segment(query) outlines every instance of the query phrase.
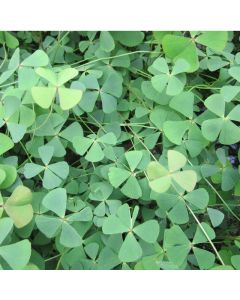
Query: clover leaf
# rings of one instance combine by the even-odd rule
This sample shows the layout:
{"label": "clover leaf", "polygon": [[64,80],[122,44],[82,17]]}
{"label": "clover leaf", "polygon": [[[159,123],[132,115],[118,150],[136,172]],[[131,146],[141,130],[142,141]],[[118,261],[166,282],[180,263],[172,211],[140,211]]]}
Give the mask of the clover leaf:
{"label": "clover leaf", "polygon": [[11,48],[12,49],[16,48],[19,44],[19,42],[17,38],[12,34],[8,32],[2,31],[0,31],[0,42],[1,44],[5,44],[6,42],[7,47]]}
{"label": "clover leaf", "polygon": [[194,188],[196,184],[197,180],[196,172],[192,170],[188,170],[180,171],[186,164],[187,160],[185,156],[179,152],[174,150],[168,150],[168,169],[159,163],[155,161],[150,163],[147,168],[147,173],[149,180],[149,184],[152,190],[159,193],[163,193],[167,191],[171,186],[176,184],[186,191],[191,192]]}
{"label": "clover leaf", "polygon": [[111,184],[114,188],[117,188],[122,185],[121,190],[121,192],[125,195],[130,198],[137,199],[142,196],[142,191],[137,179],[136,178],[136,174],[135,170],[138,166],[142,160],[143,154],[141,151],[130,151],[124,154],[129,167],[129,170],[117,167],[111,167],[109,168],[108,177]]}
{"label": "clover leaf", "polygon": [[6,165],[2,164],[0,166],[0,189],[5,189],[9,187],[15,182],[17,175],[16,168],[10,165]]}
{"label": "clover leaf", "polygon": [[2,133],[0,133],[0,155],[1,155],[6,152],[12,148],[13,148],[14,144],[10,138],[6,135]]}
{"label": "clover leaf", "polygon": [[86,207],[81,210],[80,211],[66,216],[67,200],[67,196],[65,188],[56,188],[48,193],[43,199],[42,204],[46,209],[51,211],[55,213],[58,217],[47,215],[38,215],[36,218],[36,222],[37,226],[41,232],[49,238],[53,238],[59,235],[60,242],[63,246],[71,248],[77,247],[82,244],[82,238],[77,231],[71,224],[76,221],[81,222],[89,222],[92,218],[92,212],[90,207]]}
{"label": "clover leaf", "polygon": [[157,58],[154,62],[149,68],[149,71],[154,75],[151,80],[153,87],[160,93],[162,93],[166,86],[166,94],[172,96],[180,94],[182,91],[186,82],[186,77],[184,73],[186,72],[188,68],[188,64],[185,60],[181,59],[177,61],[176,62],[172,68],[171,72],[170,73],[169,67],[165,59],[163,58]]}
{"label": "clover leaf", "polygon": [[37,50],[32,54],[26,58],[21,62],[20,61],[20,53],[19,48],[17,48],[14,53],[10,61],[9,60],[8,68],[0,77],[0,83],[4,82],[11,77],[14,73],[16,70],[18,73],[18,78],[19,76],[18,84],[19,88],[23,90],[27,90],[34,86],[37,82],[38,81],[38,77],[35,72],[33,68],[36,67],[43,67],[48,65],[49,61],[49,59],[46,53],[42,50]]}
{"label": "clover leaf", "polygon": [[31,221],[33,217],[32,198],[32,193],[27,187],[19,185],[21,186],[16,187],[12,194],[11,195],[5,202],[3,206],[4,209],[8,216],[13,220],[14,224],[17,228],[21,228],[25,226]]}
{"label": "clover leaf", "polygon": [[207,207],[209,200],[209,196],[207,191],[202,188],[193,190],[193,191],[184,195],[180,194],[182,193],[177,194],[163,193],[162,192],[161,197],[156,197],[157,203],[161,212],[165,214],[170,219],[172,223],[177,224],[184,224],[189,222],[189,215],[186,203],[191,206],[195,210],[203,210]]}
{"label": "clover leaf", "polygon": [[[88,161],[92,162],[96,162],[101,161],[104,157],[104,153],[101,146],[99,145],[115,145],[117,141],[115,136],[114,133],[109,133],[104,134],[100,137],[94,134],[90,134],[88,137],[84,137],[78,136],[74,137],[72,141],[74,148],[77,153],[81,155],[85,155],[85,159]],[[84,154],[87,153],[86,155]]]}
{"label": "clover leaf", "polygon": [[211,240],[215,238],[215,234],[212,228],[206,223],[201,223],[201,227],[198,225],[197,229],[192,242],[190,242],[188,238],[181,228],[177,225],[173,225],[170,229],[166,229],[164,239],[164,248],[166,252],[168,259],[172,262],[177,266],[180,267],[185,263],[189,253],[192,249],[196,258],[198,264],[201,269],[208,269],[212,267],[214,263],[215,259],[215,255],[207,250],[200,248],[196,245],[204,243],[207,241],[206,237],[202,230],[202,227],[208,235]]}
{"label": "clover leaf", "polygon": [[135,207],[131,217],[129,205],[125,204],[120,207],[115,215],[111,215],[107,217],[103,224],[103,234],[114,234],[127,233],[126,238],[125,238],[119,251],[119,259],[123,262],[130,262],[134,261],[138,259],[142,256],[142,251],[141,247],[136,239],[135,234],[143,240],[148,243],[153,243],[157,240],[159,233],[159,223],[155,220],[149,220],[139,225],[134,226],[137,216],[139,208]]}
{"label": "clover leaf", "polygon": [[23,137],[26,132],[27,128],[25,124],[21,124],[20,121],[20,103],[21,103],[19,99],[15,97],[6,97],[4,100],[4,104],[1,110],[1,107],[0,110],[0,128],[4,125],[6,125],[9,131],[13,141],[15,143],[19,142]]}
{"label": "clover leaf", "polygon": [[[210,32],[204,32],[196,37],[194,34],[192,38],[170,34],[164,36],[162,41],[163,49],[167,57],[175,61],[179,59],[185,59],[189,63],[189,67],[188,72],[192,72],[196,71],[199,67],[199,63],[198,59],[196,43],[206,46],[216,51],[222,51],[226,45],[228,34],[227,36],[227,32],[214,32],[208,31]],[[214,35],[214,40],[213,38]]]}
{"label": "clover leaf", "polygon": [[41,165],[34,163],[26,163],[24,167],[24,175],[26,178],[30,178],[34,177],[44,171],[44,175],[42,180],[43,186],[47,189],[52,189],[59,186],[66,177],[68,176],[69,172],[69,167],[67,163],[63,161],[58,162],[51,164],[49,164],[53,156],[54,148],[50,146],[41,146],[38,150],[40,158],[44,164],[45,165]]}
{"label": "clover leaf", "polygon": [[114,213],[119,206],[121,206],[121,201],[119,200],[111,199],[110,196],[113,192],[113,188],[111,184],[110,185],[107,181],[103,181],[101,182],[94,182],[91,186],[90,188],[91,192],[90,191],[89,197],[91,200],[101,202],[95,207],[94,211],[94,215],[100,218],[104,216],[108,211],[109,208],[110,213]]}
{"label": "clover leaf", "polygon": [[218,117],[214,118],[203,121],[202,126],[202,132],[204,137],[210,141],[215,141],[219,136],[219,143],[227,145],[234,144],[240,140],[240,129],[233,121],[240,122],[239,111],[240,113],[240,105],[237,105],[226,115],[225,109],[226,103],[221,95],[215,94],[207,98],[204,103],[208,110]]}
{"label": "clover leaf", "polygon": [[60,107],[64,110],[68,110],[72,108],[80,102],[82,95],[82,91],[77,89],[72,89],[64,87],[64,84],[70,80],[78,75],[78,71],[73,68],[67,68],[62,70],[58,73],[56,73],[50,69],[41,68],[37,68],[36,73],[41,77],[48,81],[51,85],[49,87],[41,86],[34,86],[32,89],[32,95],[35,102],[40,106],[45,109],[50,107],[54,98],[58,95],[60,103]]}

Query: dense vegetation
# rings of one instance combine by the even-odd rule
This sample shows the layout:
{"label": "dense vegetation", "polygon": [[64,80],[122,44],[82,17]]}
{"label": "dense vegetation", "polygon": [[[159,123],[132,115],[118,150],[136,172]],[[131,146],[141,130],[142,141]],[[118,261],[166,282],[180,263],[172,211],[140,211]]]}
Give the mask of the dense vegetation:
{"label": "dense vegetation", "polygon": [[0,269],[157,269],[240,269],[240,182],[239,165],[240,153],[238,148],[240,139],[240,70],[239,33],[235,32],[0,32]]}

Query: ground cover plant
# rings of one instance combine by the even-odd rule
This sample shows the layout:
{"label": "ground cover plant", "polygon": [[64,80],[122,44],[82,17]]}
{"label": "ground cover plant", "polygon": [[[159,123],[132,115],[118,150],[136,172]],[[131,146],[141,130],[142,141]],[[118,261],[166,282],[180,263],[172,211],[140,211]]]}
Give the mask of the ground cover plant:
{"label": "ground cover plant", "polygon": [[18,269],[111,270],[153,270],[240,269],[240,176],[239,172],[240,110],[240,45],[238,32],[85,32],[0,32],[0,269]]}

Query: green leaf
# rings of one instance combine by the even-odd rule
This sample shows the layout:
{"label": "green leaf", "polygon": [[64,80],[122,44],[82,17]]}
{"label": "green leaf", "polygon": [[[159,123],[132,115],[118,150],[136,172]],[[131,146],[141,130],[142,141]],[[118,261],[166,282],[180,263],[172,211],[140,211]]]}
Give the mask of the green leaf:
{"label": "green leaf", "polygon": [[44,170],[44,167],[36,164],[34,163],[26,163],[24,167],[24,175],[26,178],[30,178],[34,177],[40,173]]}
{"label": "green leaf", "polygon": [[2,183],[2,181],[3,183],[6,177],[6,174],[4,170],[0,169],[0,186]]}
{"label": "green leaf", "polygon": [[170,228],[165,230],[164,239],[164,247],[166,250],[167,255],[168,259],[176,265],[181,266],[186,259],[191,248],[191,245],[187,237],[180,227],[177,225],[175,225]]}
{"label": "green leaf", "polygon": [[105,144],[114,145],[118,142],[117,141],[115,134],[111,132],[105,134],[104,135],[97,139],[97,141],[102,143]]}
{"label": "green leaf", "polygon": [[149,243],[153,243],[156,242],[157,239],[159,234],[159,225],[157,221],[153,220],[149,220],[135,227],[133,231],[137,234],[140,238]]}
{"label": "green leaf", "polygon": [[132,172],[136,169],[142,158],[143,154],[141,151],[130,151],[126,153],[125,156],[129,166]]}
{"label": "green leaf", "polygon": [[104,234],[117,234],[121,233],[128,232],[129,228],[124,224],[121,221],[118,217],[114,215],[110,215],[109,217],[105,219],[102,229]]}
{"label": "green leaf", "polygon": [[119,254],[119,259],[123,262],[133,262],[141,258],[142,254],[142,250],[136,239],[132,233],[128,233],[120,249]]}
{"label": "green leaf", "polygon": [[188,209],[187,211],[186,204],[182,200],[180,197],[180,199],[177,203],[167,214],[168,218],[175,224],[185,224],[190,221],[189,220]]}
{"label": "green leaf", "polygon": [[197,176],[195,171],[190,170],[186,170],[186,171],[179,172],[172,174],[172,179],[181,187],[185,190],[189,192],[193,191],[194,188],[197,182]]}
{"label": "green leaf", "polygon": [[36,216],[35,220],[37,227],[46,237],[51,238],[55,237],[59,231],[62,223],[61,219],[55,217],[42,215],[37,215],[39,216]]}
{"label": "green leaf", "polygon": [[96,260],[96,258],[98,254],[99,249],[99,245],[96,243],[92,243],[87,245],[86,246],[84,249],[87,254],[91,259]]}
{"label": "green leaf", "polygon": [[82,242],[82,239],[75,229],[70,225],[68,223],[64,222],[63,224],[62,222],[62,230],[60,236],[60,242],[62,245],[66,247],[73,248],[81,246]]}
{"label": "green leaf", "polygon": [[224,120],[219,118],[217,119],[212,119],[204,121],[202,125],[202,133],[205,138],[210,141],[215,141],[219,135],[220,132],[223,126],[224,121],[222,121]]}
{"label": "green leaf", "polygon": [[0,42],[3,43],[1,44],[6,43],[7,47],[8,47],[12,49],[13,49],[17,47],[18,47],[19,43],[19,42],[16,37],[12,34],[8,32],[4,31],[1,31],[0,34]]}
{"label": "green leaf", "polygon": [[109,94],[115,97],[120,97],[122,93],[122,77],[115,73],[110,73],[110,74],[107,78],[102,87],[102,92]]}
{"label": "green leaf", "polygon": [[225,47],[227,42],[228,37],[228,33],[225,31],[208,31],[203,33],[196,38],[196,42],[208,47],[216,51],[220,51],[224,50]]}
{"label": "green leaf", "polygon": [[169,77],[168,82],[166,92],[167,95],[174,96],[179,94],[183,91],[185,84],[185,77],[182,77],[184,76],[178,78],[177,76],[170,76],[170,79]]}
{"label": "green leaf", "polygon": [[152,77],[151,82],[153,87],[158,93],[162,93],[166,86],[168,82],[169,78],[166,74],[159,74],[161,75],[156,75]]}
{"label": "green leaf", "polygon": [[91,139],[83,137],[77,136],[75,137],[74,137],[72,142],[76,152],[81,155],[84,155],[91,145],[92,145],[93,141]]}
{"label": "green leaf", "polygon": [[[0,178],[0,189],[5,189],[9,187],[15,182],[17,175],[17,173],[16,168],[10,165],[0,165],[0,171],[3,171],[4,175],[4,179],[2,181]],[[1,174],[0,177],[1,179]]]}
{"label": "green leaf", "polygon": [[30,190],[27,187],[23,186],[18,186],[13,192],[12,194],[7,200],[4,207],[6,212],[11,219],[13,220],[14,224],[17,228],[20,228],[25,226],[31,221],[33,217],[32,198],[32,194]]}
{"label": "green leaf", "polygon": [[14,144],[10,138],[6,135],[2,133],[0,133],[0,155],[4,154],[4,153],[13,148]]}
{"label": "green leaf", "polygon": [[178,172],[174,172],[180,168],[184,166],[186,162],[186,158],[182,154],[178,152],[173,150],[168,150],[168,159],[169,171],[158,163],[156,162],[152,162],[148,165],[147,170],[149,181],[150,186],[155,192],[162,193],[166,192],[170,188],[171,184],[177,183],[180,187],[189,192],[193,190],[196,184],[197,180],[197,176],[195,171],[190,170],[186,170]]}
{"label": "green leaf", "polygon": [[233,255],[231,258],[231,262],[234,267],[236,270],[240,270],[240,255]]}
{"label": "green leaf", "polygon": [[131,175],[121,189],[121,192],[128,197],[133,199],[137,199],[141,197],[142,195],[142,191],[137,179],[132,175]]}
{"label": "green leaf", "polygon": [[31,253],[31,245],[29,241],[27,240],[23,240],[16,243],[10,245],[2,246],[0,248],[0,255],[8,264],[13,270],[22,270],[26,266],[30,259]]}
{"label": "green leaf", "polygon": [[116,98],[109,94],[105,93],[101,93],[102,106],[104,113],[109,114],[115,111],[116,111],[117,107],[117,102]]}
{"label": "green leaf", "polygon": [[38,150],[39,155],[41,159],[45,165],[48,165],[51,160],[53,156],[54,151],[53,147],[44,145],[44,146],[39,147]]}
{"label": "green leaf", "polygon": [[197,261],[200,268],[201,269],[209,269],[214,265],[215,259],[215,255],[212,253],[206,250],[194,247],[193,246],[193,251]]}
{"label": "green leaf", "polygon": [[107,31],[101,31],[100,34],[100,46],[102,49],[103,50],[107,52],[111,52],[115,47],[114,39],[112,38],[111,34]]}
{"label": "green leaf", "polygon": [[205,209],[207,206],[209,201],[209,197],[208,192],[204,189],[202,187],[191,192],[184,196],[184,199],[188,201],[188,202],[196,207],[196,208],[201,209]]}
{"label": "green leaf", "polygon": [[21,124],[12,123],[8,123],[8,129],[11,135],[12,139],[14,143],[18,143],[23,137],[26,131],[26,126]]}
{"label": "green leaf", "polygon": [[67,197],[66,190],[63,188],[56,188],[48,193],[43,199],[42,203],[47,209],[52,211],[60,217],[63,218],[65,215],[66,208],[67,202]]}
{"label": "green leaf", "polygon": [[118,41],[123,45],[129,47],[134,47],[138,45],[142,42],[144,37],[144,33],[137,31],[115,31],[111,33],[114,39]]}
{"label": "green leaf", "polygon": [[13,227],[13,223],[11,219],[9,218],[3,218],[1,219],[0,220],[0,244],[2,243],[11,231]]}
{"label": "green leaf", "polygon": [[43,179],[43,186],[47,189],[53,189],[57,187],[61,184],[64,179],[66,179],[69,173],[69,167],[68,163],[64,162],[58,162],[53,164],[52,164],[45,167],[44,170],[45,168]]}
{"label": "green leaf", "polygon": [[239,116],[240,112],[240,105],[236,105],[231,111],[228,115],[227,117],[231,120],[233,121],[237,121],[240,122],[240,114]]}
{"label": "green leaf", "polygon": [[38,87],[36,86],[31,89],[33,100],[40,106],[45,109],[48,109],[51,105],[55,97],[56,93],[56,88],[52,87]]}
{"label": "green leaf", "polygon": [[165,123],[164,121],[163,129],[164,133],[169,140],[173,143],[177,145],[181,145],[182,144],[182,140],[184,135],[189,128],[190,126],[190,122],[188,121],[166,121]]}
{"label": "green leaf", "polygon": [[81,90],[73,89],[71,89],[62,87],[58,89],[58,90],[60,102],[60,107],[64,110],[68,110],[72,108],[78,104],[82,97],[82,93],[83,94]]}
{"label": "green leaf", "polygon": [[240,128],[228,119],[225,119],[222,125],[222,129],[220,133],[219,140],[221,144],[229,145],[237,143],[240,139]]}
{"label": "green leaf", "polygon": [[147,170],[147,174],[149,178],[149,184],[152,190],[156,191],[154,192],[163,193],[165,192],[170,188],[171,184],[171,178],[169,172],[157,162],[152,162],[148,165]]}
{"label": "green leaf", "polygon": [[211,222],[213,226],[213,227],[217,227],[223,222],[224,218],[224,214],[220,211],[216,209],[211,208],[207,208],[207,211]]}
{"label": "green leaf", "polygon": [[[206,223],[202,222],[200,227],[200,225],[197,226],[197,229],[193,239],[193,243],[195,244],[204,243],[208,241],[207,235],[212,241],[215,237],[215,233],[213,229]],[[202,229],[203,227],[203,231]]]}
{"label": "green leaf", "polygon": [[232,86],[228,85],[230,86],[223,86],[220,91],[221,94],[226,102],[230,102],[231,101],[238,95],[240,91],[240,87],[238,86]]}
{"label": "green leaf", "polygon": [[53,86],[57,86],[57,76],[52,70],[45,68],[40,67],[35,70],[37,74],[46,80],[50,82]]}
{"label": "green leaf", "polygon": [[229,71],[230,76],[237,80],[239,83],[240,81],[240,66],[234,66],[230,68]]}
{"label": "green leaf", "polygon": [[117,211],[117,214],[123,224],[125,224],[126,227],[127,225],[127,227],[132,229],[133,224],[134,225],[132,221],[131,222],[130,208],[128,204],[123,204],[125,205],[120,206]]}
{"label": "green leaf", "polygon": [[207,108],[212,112],[218,116],[220,117],[224,117],[225,111],[225,102],[222,96],[217,94],[213,95],[212,95],[206,99],[204,103]]}
{"label": "green leaf", "polygon": [[49,59],[46,53],[42,50],[36,50],[35,52],[28,57],[23,61],[21,62],[21,66],[28,67],[39,67],[48,65],[49,61]]}
{"label": "green leaf", "polygon": [[66,179],[69,173],[69,166],[67,162],[58,162],[53,164],[52,164],[48,166],[49,170],[50,170],[56,175],[62,179]]}
{"label": "green leaf", "polygon": [[62,70],[57,74],[57,87],[64,85],[64,84],[78,75],[78,70],[73,68],[66,68]]}
{"label": "green leaf", "polygon": [[169,35],[165,35],[162,42],[163,50],[168,58],[172,59],[175,63],[178,59],[182,59],[186,60],[189,65],[189,67],[188,72],[192,72],[196,71],[199,67],[199,63],[197,54],[196,47],[193,41],[189,38],[173,35],[167,34]]}
{"label": "green leaf", "polygon": [[120,186],[125,180],[131,176],[131,173],[129,171],[122,169],[114,167],[110,167],[109,170],[108,177],[110,182],[112,186],[116,188]]}
{"label": "green leaf", "polygon": [[99,144],[94,142],[87,153],[86,157],[85,155],[86,160],[87,160],[91,162],[96,162],[100,161],[104,158],[104,154],[102,149],[100,145]]}
{"label": "green leaf", "polygon": [[185,116],[189,118],[192,118],[193,116],[193,110],[194,98],[194,94],[191,92],[182,92],[182,93],[172,98],[169,104],[169,106],[179,112]]}
{"label": "green leaf", "polygon": [[77,212],[69,216],[68,219],[70,222],[74,221],[87,222],[91,221],[93,217],[92,209],[90,207],[86,207],[84,208],[79,212]]}
{"label": "green leaf", "polygon": [[174,172],[181,169],[183,167],[184,167],[187,161],[186,157],[181,153],[177,151],[173,150],[169,150],[168,153],[168,164],[169,170],[170,172]]}
{"label": "green leaf", "polygon": [[18,85],[20,89],[24,90],[28,90],[32,88],[38,81],[38,77],[34,70],[31,68],[24,67],[20,66],[18,70]]}

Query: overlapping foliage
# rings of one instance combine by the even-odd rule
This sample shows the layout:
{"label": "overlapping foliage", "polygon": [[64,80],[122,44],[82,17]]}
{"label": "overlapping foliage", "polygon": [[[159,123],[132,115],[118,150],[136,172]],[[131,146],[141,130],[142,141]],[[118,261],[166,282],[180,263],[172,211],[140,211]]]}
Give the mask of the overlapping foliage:
{"label": "overlapping foliage", "polygon": [[213,32],[0,32],[0,269],[136,269],[240,269],[240,176],[239,172],[240,110],[240,51],[239,32]]}

